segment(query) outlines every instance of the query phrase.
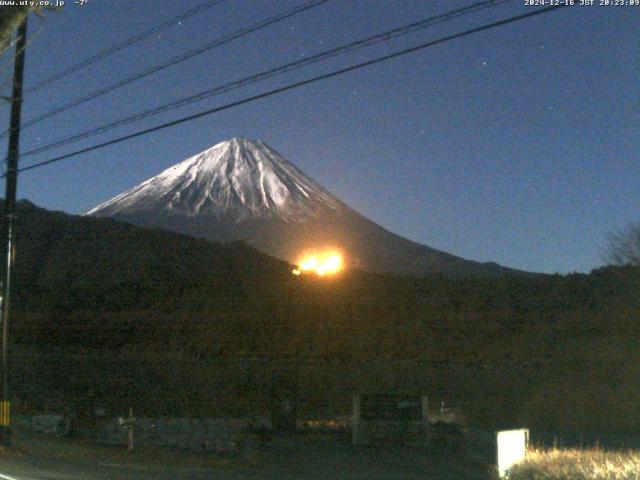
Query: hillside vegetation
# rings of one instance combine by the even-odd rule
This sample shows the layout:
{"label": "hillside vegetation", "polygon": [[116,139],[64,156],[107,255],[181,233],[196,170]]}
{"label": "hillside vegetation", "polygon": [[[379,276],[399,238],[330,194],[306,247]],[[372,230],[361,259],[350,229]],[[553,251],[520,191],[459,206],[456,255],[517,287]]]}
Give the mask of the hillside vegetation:
{"label": "hillside vegetation", "polygon": [[19,213],[16,274],[13,307],[14,394],[24,403],[105,403],[117,408],[133,403],[149,413],[258,413],[284,392],[297,398],[302,413],[312,415],[347,413],[352,391],[420,392],[430,395],[432,404],[458,406],[473,423],[494,427],[520,425],[549,430],[629,431],[640,427],[637,378],[640,373],[640,273],[632,268],[604,268],[587,275],[505,276],[497,279],[457,280],[440,277],[417,278],[350,271],[332,279],[291,275],[289,265],[262,254],[241,243],[223,245],[156,230],[145,230],[118,222],[46,211],[22,202]]}

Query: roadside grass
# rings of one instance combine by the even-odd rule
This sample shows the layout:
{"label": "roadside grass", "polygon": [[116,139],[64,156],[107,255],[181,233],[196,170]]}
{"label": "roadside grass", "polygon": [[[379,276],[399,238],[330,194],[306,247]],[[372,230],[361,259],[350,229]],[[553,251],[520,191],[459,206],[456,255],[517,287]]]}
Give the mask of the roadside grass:
{"label": "roadside grass", "polygon": [[633,450],[623,451],[606,451],[596,448],[587,450],[573,449],[533,449],[528,452],[525,460],[514,466],[509,472],[508,480],[640,480],[640,451]]}

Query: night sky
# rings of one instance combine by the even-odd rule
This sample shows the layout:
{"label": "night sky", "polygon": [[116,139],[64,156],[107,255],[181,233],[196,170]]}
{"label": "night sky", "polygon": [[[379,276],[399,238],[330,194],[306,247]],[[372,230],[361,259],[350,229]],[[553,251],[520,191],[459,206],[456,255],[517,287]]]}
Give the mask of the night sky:
{"label": "night sky", "polygon": [[[607,234],[640,219],[640,95],[640,6],[591,6],[564,9],[454,41],[84,155],[20,175],[18,194],[45,208],[79,214],[184,159],[234,135],[263,140],[353,208],[388,229],[417,242],[470,259],[540,272],[586,272],[599,266]],[[22,152],[59,138],[376,33],[472,3],[468,1],[332,1],[213,50],[24,130]],[[85,58],[198,5],[204,0],[90,0],[82,7],[69,0],[62,11],[31,17],[25,79],[27,87]],[[300,0],[257,1],[225,0],[216,6],[26,97],[22,114],[25,120],[202,44],[304,2]],[[222,95],[53,151],[20,159],[22,166],[361,61],[533,9],[519,0]],[[0,57],[0,81],[7,96],[12,67],[9,52]],[[8,107],[1,110],[3,126],[8,124]]]}

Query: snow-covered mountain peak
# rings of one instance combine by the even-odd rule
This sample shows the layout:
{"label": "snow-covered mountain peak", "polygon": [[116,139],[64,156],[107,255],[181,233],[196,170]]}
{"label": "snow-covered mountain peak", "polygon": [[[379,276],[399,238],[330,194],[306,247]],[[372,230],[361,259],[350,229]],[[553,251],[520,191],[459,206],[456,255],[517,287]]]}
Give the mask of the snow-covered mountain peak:
{"label": "snow-covered mountain peak", "polygon": [[216,145],[173,166],[91,210],[88,215],[105,216],[144,227],[160,228],[215,241],[244,241],[268,254],[293,263],[299,262],[301,254],[313,251],[340,250],[348,267],[377,272],[408,273],[414,275],[441,273],[456,276],[495,276],[517,272],[491,263],[483,264],[471,261],[415,243],[392,233],[351,209],[306,175],[264,142],[241,138],[233,138]]}
{"label": "snow-covered mountain peak", "polygon": [[303,222],[318,215],[322,211],[339,209],[344,206],[341,202],[264,142],[236,137],[218,144],[169,168],[152,178],[130,189],[89,211],[86,215],[109,216],[124,214],[153,213],[159,215],[168,213],[185,216],[211,215],[217,218],[239,222],[246,219],[267,218],[278,218],[287,222]]}

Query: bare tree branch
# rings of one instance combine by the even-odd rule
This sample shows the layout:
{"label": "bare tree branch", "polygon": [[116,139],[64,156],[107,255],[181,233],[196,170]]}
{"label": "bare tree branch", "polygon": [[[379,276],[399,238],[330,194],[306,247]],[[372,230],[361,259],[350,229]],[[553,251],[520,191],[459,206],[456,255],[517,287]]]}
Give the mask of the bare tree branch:
{"label": "bare tree branch", "polygon": [[610,234],[607,239],[607,244],[604,251],[603,256],[604,261],[610,264],[617,265],[629,265],[640,266],[640,223],[634,223],[623,229],[618,232]]}

